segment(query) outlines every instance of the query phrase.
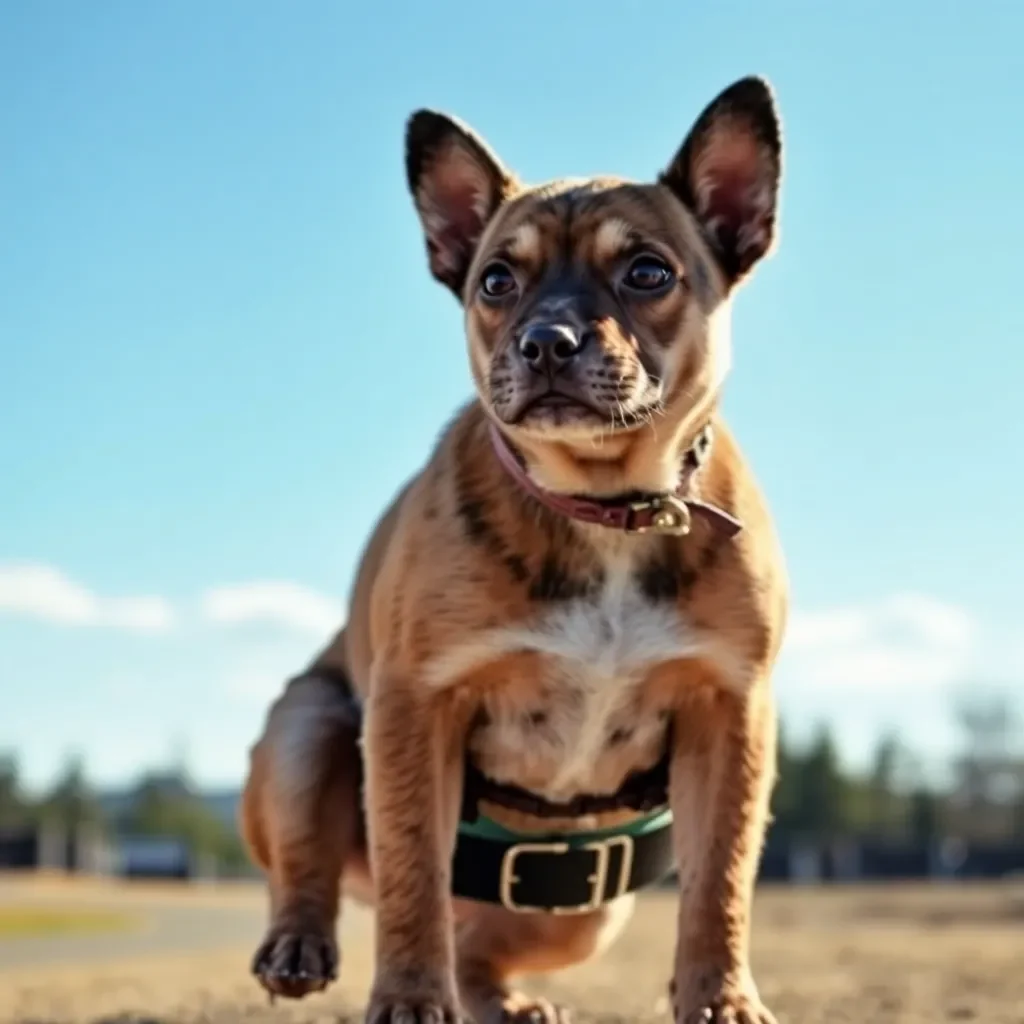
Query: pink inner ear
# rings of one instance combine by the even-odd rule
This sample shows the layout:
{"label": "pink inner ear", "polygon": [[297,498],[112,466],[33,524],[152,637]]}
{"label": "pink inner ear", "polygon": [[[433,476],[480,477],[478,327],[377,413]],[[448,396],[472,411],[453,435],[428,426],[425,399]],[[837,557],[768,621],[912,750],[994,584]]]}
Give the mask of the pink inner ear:
{"label": "pink inner ear", "polygon": [[769,245],[772,209],[772,172],[754,138],[747,133],[722,128],[714,131],[694,160],[692,175],[698,215],[723,249],[741,257],[746,253],[763,253]]}
{"label": "pink inner ear", "polygon": [[452,232],[464,242],[474,243],[484,225],[492,197],[493,186],[478,163],[458,145],[452,145],[449,150],[438,158],[424,183],[424,198],[443,224],[438,226],[436,242],[444,244],[441,234],[450,237]]}
{"label": "pink inner ear", "polygon": [[436,202],[440,213],[447,222],[448,230],[465,238],[474,238],[480,231],[483,225],[483,219],[480,209],[483,204],[483,197],[478,183],[463,179],[446,182],[439,182]]}

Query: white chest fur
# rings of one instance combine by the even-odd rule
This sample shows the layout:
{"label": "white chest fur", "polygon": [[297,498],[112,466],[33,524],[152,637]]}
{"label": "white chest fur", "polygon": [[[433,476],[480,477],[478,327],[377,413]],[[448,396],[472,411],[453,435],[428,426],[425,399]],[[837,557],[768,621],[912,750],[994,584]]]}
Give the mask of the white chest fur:
{"label": "white chest fur", "polygon": [[709,653],[708,638],[684,619],[675,603],[653,603],[637,586],[630,562],[622,558],[608,565],[603,585],[596,594],[553,605],[526,623],[489,630],[433,661],[428,667],[428,682],[434,686],[449,686],[468,673],[513,652],[532,652],[542,655],[547,697],[541,709],[543,725],[524,726],[522,719],[495,722],[489,731],[488,744],[495,758],[503,763],[521,762],[524,757],[545,765],[545,794],[551,799],[565,799],[587,788],[595,766],[612,739],[627,723],[633,742],[640,746],[653,745],[664,725],[653,713],[647,721],[627,721],[639,686],[652,668],[661,663]]}

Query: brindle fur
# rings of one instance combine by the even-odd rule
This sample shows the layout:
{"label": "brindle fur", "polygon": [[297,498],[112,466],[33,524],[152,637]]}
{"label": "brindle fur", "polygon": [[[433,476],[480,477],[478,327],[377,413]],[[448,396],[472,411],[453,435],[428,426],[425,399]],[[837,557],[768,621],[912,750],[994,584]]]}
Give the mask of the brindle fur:
{"label": "brindle fur", "polygon": [[[274,704],[252,755],[240,820],[250,848],[270,879],[271,925],[257,956],[257,974],[270,992],[296,997],[323,987],[334,977],[339,889],[377,907],[376,971],[367,1020],[441,1022],[464,1012],[479,1021],[555,1019],[563,1011],[509,990],[510,976],[575,963],[606,947],[631,913],[632,895],[582,917],[523,914],[449,898],[450,866],[466,755],[487,774],[560,802],[580,793],[614,793],[629,773],[657,764],[671,735],[670,783],[681,893],[671,986],[676,1024],[699,1020],[770,1023],[748,966],[751,896],[775,773],[775,723],[769,680],[786,622],[787,585],[774,530],[762,496],[717,408],[729,360],[728,315],[736,287],[774,244],[781,147],[778,121],[767,84],[751,77],[734,84],[709,105],[668,167],[651,185],[603,179],[525,187],[466,126],[435,112],[414,114],[407,131],[409,184],[424,226],[431,272],[462,301],[476,395],[444,430],[430,458],[385,512],[361,557],[345,627]],[[516,487],[494,456],[487,430],[494,419],[521,452],[534,480],[555,492],[597,495],[672,490],[684,452],[707,421],[715,427],[711,456],[695,478],[694,493],[742,519],[744,532],[726,540],[702,520],[683,538],[621,534],[561,518]],[[516,334],[531,318],[562,316],[594,332],[563,380],[591,406],[539,408],[520,417],[524,394],[536,383],[517,355]],[[622,290],[622,267],[639,247],[659,253],[679,279],[664,295],[638,299]],[[518,286],[512,301],[487,301],[479,293],[480,276],[498,254],[510,263]],[[364,707],[363,750],[340,688],[326,676],[345,673]],[[524,831],[552,828],[552,822],[492,806],[488,814]],[[587,829],[630,817],[622,812],[560,824]],[[358,795],[365,768],[365,815]]]}

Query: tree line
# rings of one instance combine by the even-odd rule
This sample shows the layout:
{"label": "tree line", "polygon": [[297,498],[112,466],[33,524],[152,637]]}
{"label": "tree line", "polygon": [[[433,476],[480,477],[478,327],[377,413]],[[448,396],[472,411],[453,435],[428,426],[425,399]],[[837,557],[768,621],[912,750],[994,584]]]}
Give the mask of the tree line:
{"label": "tree line", "polygon": [[213,857],[222,868],[230,871],[247,868],[248,859],[236,827],[216,814],[207,803],[184,769],[146,771],[131,789],[110,808],[89,781],[83,760],[77,756],[70,758],[52,786],[38,797],[29,796],[22,786],[16,756],[0,754],[0,829],[13,829],[54,824],[68,830],[89,829],[109,841],[124,836],[166,837],[185,841],[193,855]]}
{"label": "tree line", "polygon": [[1024,842],[1024,727],[1011,699],[1001,692],[979,689],[956,701],[952,712],[959,739],[956,752],[938,772],[927,770],[894,730],[879,737],[870,766],[859,772],[847,770],[841,762],[832,729],[822,726],[801,749],[790,743],[783,723],[778,744],[778,779],[772,800],[773,837],[824,840],[855,838],[908,843],[928,843],[948,837],[981,842]]}
{"label": "tree line", "polygon": [[[978,691],[954,708],[960,739],[957,752],[939,775],[926,771],[895,732],[880,736],[869,768],[857,772],[843,763],[832,727],[823,724],[803,746],[792,742],[782,722],[778,745],[778,778],[772,798],[772,838],[826,840],[856,837],[885,841],[923,843],[947,837],[992,842],[1024,841],[1024,728],[1008,697]],[[167,836],[185,840],[196,855],[212,855],[228,869],[245,868],[248,860],[234,824],[215,814],[183,769],[146,772],[113,812],[106,806],[90,783],[82,759],[71,758],[52,787],[37,797],[27,795],[20,781],[16,756],[0,754],[0,828],[55,821],[66,827],[88,825],[112,837],[119,835]]]}

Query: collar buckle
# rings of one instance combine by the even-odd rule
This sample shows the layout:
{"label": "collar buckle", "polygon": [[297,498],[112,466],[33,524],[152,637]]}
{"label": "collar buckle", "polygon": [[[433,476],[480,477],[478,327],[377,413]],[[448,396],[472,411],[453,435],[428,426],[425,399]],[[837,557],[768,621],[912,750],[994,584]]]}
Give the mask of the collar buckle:
{"label": "collar buckle", "polygon": [[626,525],[626,532],[639,534],[652,533],[668,536],[685,536],[691,531],[692,519],[690,510],[686,503],[678,496],[669,494],[644,501],[632,502],[628,505],[629,513]]}

